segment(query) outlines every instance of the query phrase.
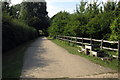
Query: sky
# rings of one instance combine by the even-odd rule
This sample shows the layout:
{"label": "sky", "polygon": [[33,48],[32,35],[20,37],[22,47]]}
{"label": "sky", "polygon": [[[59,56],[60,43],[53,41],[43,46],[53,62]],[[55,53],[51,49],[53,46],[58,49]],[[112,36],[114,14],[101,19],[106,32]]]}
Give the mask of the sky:
{"label": "sky", "polygon": [[[54,16],[57,13],[61,11],[64,11],[64,10],[70,13],[74,13],[75,8],[76,9],[76,4],[79,4],[81,0],[45,0],[47,2],[47,11],[48,11],[48,15],[50,17]],[[11,0],[12,4],[17,4],[22,2],[22,0]],[[106,2],[107,0],[98,0],[99,2]],[[88,2],[90,2],[91,0],[83,0]],[[94,0],[92,0],[93,2]],[[95,1],[96,1],[96,0]]]}
{"label": "sky", "polygon": [[[52,17],[55,14],[61,11],[64,11],[64,10],[70,13],[74,13],[74,11],[75,11],[76,7],[77,4],[80,4],[80,2],[81,0],[46,0],[47,3],[47,11],[48,11],[48,15],[49,15],[49,17]],[[103,0],[105,3],[107,0]],[[86,0],[87,1],[89,2],[90,0]],[[102,0],[99,0],[99,1],[102,1]],[[85,1],[85,0],[84,1]]]}

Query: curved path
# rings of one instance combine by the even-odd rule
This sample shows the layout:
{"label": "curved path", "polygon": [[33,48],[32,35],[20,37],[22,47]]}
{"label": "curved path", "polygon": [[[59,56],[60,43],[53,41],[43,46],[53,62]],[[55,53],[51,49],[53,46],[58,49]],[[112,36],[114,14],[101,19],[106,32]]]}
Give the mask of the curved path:
{"label": "curved path", "polygon": [[46,38],[45,37],[41,37],[39,38],[29,46],[24,57],[24,61],[22,73],[21,77],[24,78],[53,78],[70,77],[70,78],[75,77],[85,76],[87,75],[98,74],[110,72],[114,72],[114,71],[108,68],[103,67],[99,65],[95,64],[88,60],[82,57],[76,55],[70,54],[64,49],[55,44]]}

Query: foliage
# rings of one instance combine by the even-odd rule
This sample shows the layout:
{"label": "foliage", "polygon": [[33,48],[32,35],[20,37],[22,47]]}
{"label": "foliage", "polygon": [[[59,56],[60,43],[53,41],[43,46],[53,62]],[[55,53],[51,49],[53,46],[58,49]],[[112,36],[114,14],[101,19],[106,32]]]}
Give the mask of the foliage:
{"label": "foliage", "polygon": [[120,14],[119,17],[114,20],[110,27],[110,28],[112,32],[110,38],[110,40],[120,40]]}
{"label": "foliage", "polygon": [[116,2],[108,2],[104,4],[104,10],[105,12],[109,12],[114,10],[118,7],[115,6],[117,6]]}
{"label": "foliage", "polygon": [[[55,15],[51,18],[51,25],[49,29],[48,30],[50,35],[62,35],[75,36],[86,37],[90,37],[98,39],[103,39],[118,40],[120,35],[119,30],[119,18],[118,18],[120,11],[119,12],[120,6],[120,2],[116,3],[117,2],[111,2],[103,3],[101,4],[97,2],[91,3],[84,2],[80,2],[80,5],[77,5],[76,8],[76,12],[75,12],[72,14],[66,15],[67,12],[60,12]],[[64,19],[63,20],[63,15],[66,18]],[[114,27],[115,26],[117,27]]]}
{"label": "foliage", "polygon": [[3,45],[2,43],[3,48],[3,52],[6,51],[7,51],[25,42],[35,38],[38,36],[39,30],[40,28],[44,34],[47,34],[46,30],[49,25],[49,17],[47,16],[48,12],[46,10],[46,2],[38,2],[40,3],[32,2],[25,2],[18,4],[10,6],[10,2],[2,2],[2,13],[3,11],[2,20],[2,35],[3,43],[2,41]]}
{"label": "foliage", "polygon": [[24,23],[23,23],[16,19],[11,19],[13,18],[8,15],[4,13],[3,17],[1,18],[3,19],[2,22],[2,48],[3,52],[13,48],[27,41],[35,38],[36,36],[37,38],[37,33],[36,29],[35,29],[31,27],[30,27]]}
{"label": "foliage", "polygon": [[114,16],[115,16],[113,12],[104,12],[106,13],[102,13],[98,15],[94,18],[90,19],[92,20],[88,22],[87,27],[87,34],[89,34],[89,36],[95,38],[100,39],[104,39],[102,38],[107,39],[109,37],[110,31],[110,27],[109,29],[110,23],[114,20]]}
{"label": "foliage", "polygon": [[10,3],[9,5],[10,2],[2,2],[2,11],[7,12],[5,13],[9,13],[10,9],[9,10],[10,6],[9,8]]}
{"label": "foliage", "polygon": [[46,11],[46,2],[22,2],[21,5],[21,11],[19,17],[21,19],[26,22],[29,26],[33,26],[34,27],[38,30],[47,29],[49,25],[49,18],[47,14],[49,13]]}
{"label": "foliage", "polygon": [[64,28],[68,22],[69,20],[69,13],[65,12],[58,12],[60,13],[56,14],[51,23],[53,24],[51,26],[53,27],[50,27],[48,33],[49,31],[50,35],[63,35]]}
{"label": "foliage", "polygon": [[34,17],[30,19],[28,23],[30,24],[27,24],[33,26],[37,29],[39,29],[39,27],[42,22],[38,17]]}
{"label": "foliage", "polygon": [[[46,29],[49,25],[49,17],[47,15],[46,8],[46,4],[44,3],[34,3],[36,4],[28,3],[27,5],[23,6],[22,7],[23,3],[22,4],[18,4],[10,6],[10,2],[2,2],[2,35],[2,44],[3,62],[3,67],[2,71],[3,75],[3,79],[6,78],[20,78],[22,68],[24,53],[26,49],[30,43],[29,41],[35,39],[37,36],[38,38],[38,30],[41,29],[42,29],[42,31],[46,36]],[[40,9],[38,10],[36,12],[36,9]]]}
{"label": "foliage", "polygon": [[10,14],[9,12],[10,16],[12,16],[13,18],[17,18],[18,19],[20,14],[20,10],[21,8],[20,4],[17,4],[10,7]]}

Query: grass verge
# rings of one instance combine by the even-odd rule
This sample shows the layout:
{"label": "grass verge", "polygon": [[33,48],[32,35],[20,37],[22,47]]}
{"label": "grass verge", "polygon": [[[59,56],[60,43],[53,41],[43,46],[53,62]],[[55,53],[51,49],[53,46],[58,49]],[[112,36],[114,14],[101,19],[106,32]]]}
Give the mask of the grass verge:
{"label": "grass verge", "polygon": [[23,64],[23,60],[25,52],[27,48],[32,42],[36,40],[35,38],[34,40],[32,40],[21,45],[5,53],[1,53],[3,54],[2,57],[2,76],[3,80],[5,78],[18,78],[22,75],[21,74]]}
{"label": "grass verge", "polygon": [[56,44],[62,47],[68,51],[69,53],[81,56],[88,59],[89,60],[93,62],[102,66],[111,68],[112,69],[117,71],[118,69],[118,60],[116,59],[111,60],[113,61],[102,61],[100,58],[92,56],[86,55],[84,53],[80,53],[77,51],[78,49],[76,46],[76,45],[68,43],[68,42],[55,39],[53,39],[47,38],[49,39]]}

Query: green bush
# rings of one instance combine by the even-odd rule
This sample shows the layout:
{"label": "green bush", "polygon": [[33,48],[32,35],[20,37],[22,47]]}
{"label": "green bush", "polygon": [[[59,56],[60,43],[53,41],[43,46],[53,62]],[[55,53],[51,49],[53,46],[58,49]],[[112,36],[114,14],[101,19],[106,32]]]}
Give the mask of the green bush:
{"label": "green bush", "polygon": [[113,22],[110,27],[111,31],[112,32],[110,36],[110,40],[117,40],[115,41],[120,40],[120,14]]}
{"label": "green bush", "polygon": [[98,15],[93,18],[88,22],[87,27],[87,34],[89,34],[89,38],[91,35],[93,38],[102,39],[108,39],[109,38],[109,34],[111,34],[110,27],[111,22],[113,21],[115,16],[114,13],[115,12],[105,12],[103,13]]}
{"label": "green bush", "polygon": [[30,27],[24,23],[16,19],[12,19],[9,15],[5,14],[4,14],[2,18],[2,47],[4,53],[4,51],[8,51],[8,50],[13,48],[27,41],[35,38],[36,36],[37,38],[37,30],[32,27]]}
{"label": "green bush", "polygon": [[96,39],[113,40],[119,40],[120,38],[120,26],[119,28],[120,19],[118,18],[119,16],[119,4],[120,2],[118,2],[118,4],[114,2],[108,2],[104,4],[99,3],[95,2],[92,4],[88,4],[87,6],[87,2],[80,2],[80,4],[76,6],[76,9],[74,13],[70,14],[67,13],[69,12],[59,12],[51,18],[51,25],[48,29],[49,36],[50,35],[60,35],[73,36],[82,37],[86,37],[90,38],[91,37]]}

